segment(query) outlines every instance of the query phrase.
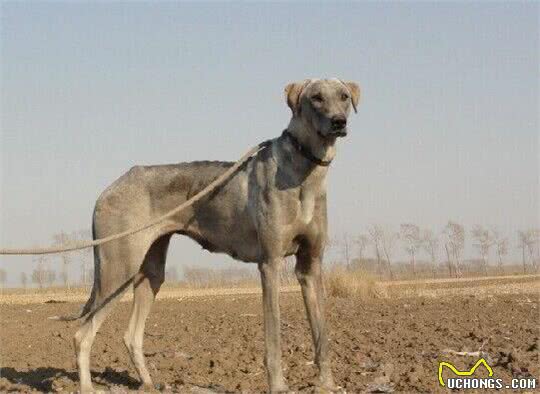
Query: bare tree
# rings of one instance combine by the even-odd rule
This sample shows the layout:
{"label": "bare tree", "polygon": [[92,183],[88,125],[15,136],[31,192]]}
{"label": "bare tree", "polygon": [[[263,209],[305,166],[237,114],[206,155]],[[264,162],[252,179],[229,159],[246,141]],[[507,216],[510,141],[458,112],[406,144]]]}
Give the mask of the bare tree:
{"label": "bare tree", "polygon": [[32,282],[38,285],[41,290],[46,282],[46,271],[45,267],[47,260],[46,261],[46,256],[42,255],[41,255],[34,257],[34,260],[37,264],[36,268],[33,270],[32,275]]}
{"label": "bare tree", "polygon": [[368,246],[369,246],[370,240],[369,236],[365,234],[362,234],[357,237],[356,238],[354,242],[357,248],[357,252],[358,256],[359,259],[363,259]]}
{"label": "bare tree", "polygon": [[[538,271],[539,266],[540,262],[540,229],[531,229],[529,230],[531,241],[528,245],[528,248],[532,266],[534,271]],[[534,252],[536,249],[536,255]]]}
{"label": "bare tree", "polygon": [[[325,256],[333,256],[334,254],[334,250],[338,249],[339,243],[339,241],[334,237],[330,237],[328,236],[325,243]],[[334,261],[329,261],[329,264],[333,264],[336,262]]]}
{"label": "bare tree", "polygon": [[[62,263],[62,267],[60,273],[60,277],[62,282],[64,286],[70,289],[69,272],[69,265],[72,260],[73,253],[68,252],[64,252],[59,255]],[[56,245],[67,245],[71,243],[75,240],[75,234],[70,235],[63,231],[53,236],[55,246]]]}
{"label": "bare tree", "polygon": [[534,255],[534,249],[538,244],[540,236],[540,230],[530,229],[523,231],[518,231],[518,235],[519,245],[522,251],[522,258],[523,272],[526,273],[527,254],[532,269],[535,270],[537,269],[537,260]]}
{"label": "bare tree", "polygon": [[519,247],[521,248],[522,256],[522,261],[523,273],[525,274],[527,270],[526,269],[526,253],[528,241],[527,232],[525,231],[518,230],[518,237]]}
{"label": "bare tree", "polygon": [[346,233],[344,233],[343,237],[340,243],[341,244],[342,254],[343,260],[348,270],[349,269],[351,268],[351,241],[349,235]]}
{"label": "bare tree", "polygon": [[395,232],[389,227],[382,228],[382,240],[381,244],[384,255],[386,258],[389,275],[391,280],[395,279],[394,278],[392,267],[392,258],[395,248],[396,243],[399,239],[399,234]]}
{"label": "bare tree", "polygon": [[382,228],[378,225],[373,224],[368,228],[368,232],[370,236],[373,245],[377,263],[377,272],[378,276],[382,276],[382,242],[383,232]]}
{"label": "bare tree", "polygon": [[4,269],[0,269],[0,290],[4,288],[7,280],[7,273]]}
{"label": "bare tree", "polygon": [[445,233],[445,239],[444,246],[446,254],[447,260],[447,265],[449,272],[449,277],[454,276],[455,269],[454,265],[453,258],[450,247],[450,243],[448,237],[447,238]]}
{"label": "bare tree", "polygon": [[328,236],[326,239],[325,243],[325,247],[327,251],[333,249],[336,245],[336,240],[332,237]]}
{"label": "bare tree", "polygon": [[[78,255],[81,261],[81,281],[83,286],[88,287],[93,281],[94,269],[92,264],[93,248],[86,248],[78,251]],[[91,232],[86,230],[82,230],[74,233],[74,238],[81,240],[87,240],[92,238]]]}
{"label": "bare tree", "polygon": [[422,239],[420,234],[420,230],[419,226],[409,223],[401,224],[400,228],[401,238],[404,243],[405,251],[409,254],[412,273],[416,276],[416,258],[418,250],[422,247]]}
{"label": "bare tree", "polygon": [[28,280],[28,276],[26,272],[21,272],[20,277],[20,282],[23,289],[25,289],[27,288]]}
{"label": "bare tree", "polygon": [[59,274],[61,283],[62,283],[64,287],[67,287],[68,291],[70,288],[68,271],[64,269],[62,269]]}
{"label": "bare tree", "polygon": [[429,255],[431,262],[432,266],[433,276],[435,276],[435,270],[437,263],[437,259],[439,248],[439,241],[437,235],[431,230],[427,229],[422,232],[421,238],[422,242],[422,246],[427,254]]}
{"label": "bare tree", "polygon": [[494,243],[494,240],[489,230],[479,225],[475,225],[472,230],[472,237],[477,242],[473,245],[479,250],[482,263],[483,271],[487,276],[487,268],[489,264],[489,251],[491,247]]}
{"label": "bare tree", "polygon": [[445,237],[445,243],[444,243],[447,256],[450,275],[454,274],[457,277],[461,276],[461,258],[465,244],[465,231],[463,226],[455,222],[449,221],[443,230],[443,234]]}
{"label": "bare tree", "polygon": [[81,285],[87,288],[93,283],[94,275],[94,269],[93,267],[89,265],[87,261],[83,260],[83,263],[81,268],[80,277],[80,281]]}
{"label": "bare tree", "polygon": [[173,267],[168,268],[165,273],[165,278],[166,282],[173,283],[179,282],[178,281],[178,271],[176,267],[172,266]]}
{"label": "bare tree", "polygon": [[496,230],[492,230],[493,237],[493,241],[496,251],[498,259],[498,264],[499,272],[502,273],[503,271],[503,259],[508,253],[508,238],[503,236]]}
{"label": "bare tree", "polygon": [[354,243],[356,247],[357,253],[357,257],[356,261],[358,265],[358,269],[364,266],[365,262],[364,257],[365,257],[365,253],[370,243],[370,239],[369,235],[361,234],[354,239]]}
{"label": "bare tree", "polygon": [[49,269],[50,270],[45,270],[45,281],[50,288],[56,280],[56,271]]}
{"label": "bare tree", "polygon": [[191,285],[194,285],[198,287],[208,283],[212,280],[211,276],[212,272],[208,269],[191,267],[184,267],[183,269],[185,281]]}

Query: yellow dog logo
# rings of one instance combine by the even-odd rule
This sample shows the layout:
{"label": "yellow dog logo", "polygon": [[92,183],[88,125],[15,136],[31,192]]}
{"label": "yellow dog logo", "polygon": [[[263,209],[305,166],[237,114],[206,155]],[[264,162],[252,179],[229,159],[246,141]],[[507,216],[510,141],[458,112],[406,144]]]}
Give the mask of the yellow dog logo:
{"label": "yellow dog logo", "polygon": [[488,372],[489,377],[493,376],[493,370],[489,365],[484,358],[480,358],[475,364],[469,371],[461,371],[457,370],[455,366],[450,363],[442,361],[439,363],[438,374],[440,384],[443,388],[445,385],[442,375],[444,365],[451,370],[458,376],[472,376],[476,370],[480,365],[484,365]]}

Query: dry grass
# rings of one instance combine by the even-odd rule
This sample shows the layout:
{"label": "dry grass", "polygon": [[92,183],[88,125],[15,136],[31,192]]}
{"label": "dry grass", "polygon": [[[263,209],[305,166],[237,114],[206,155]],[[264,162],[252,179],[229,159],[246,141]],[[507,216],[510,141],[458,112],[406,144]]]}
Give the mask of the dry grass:
{"label": "dry grass", "polygon": [[330,297],[347,298],[359,298],[363,299],[382,298],[386,297],[385,289],[378,283],[372,275],[361,270],[349,270],[343,267],[336,267],[326,273],[325,280],[325,285],[327,293]]}
{"label": "dry grass", "polygon": [[[22,305],[38,303],[55,302],[75,302],[79,303],[86,302],[91,291],[81,288],[75,288],[70,290],[58,288],[56,289],[32,289],[24,293],[16,290],[7,292],[0,294],[0,305],[5,304],[18,304]],[[195,288],[172,286],[164,286],[158,294],[157,299],[176,299],[180,301],[187,299],[201,297],[229,296],[234,295],[247,295],[260,294],[261,290],[260,286],[256,287],[204,288]],[[280,292],[299,292],[299,286],[280,286]],[[120,302],[132,301],[132,291],[127,291],[120,300]]]}
{"label": "dry grass", "polygon": [[499,294],[524,294],[536,297],[540,297],[540,275],[528,275],[470,278],[461,278],[426,280],[400,281],[391,281],[383,282],[377,281],[372,274],[359,269],[349,270],[343,267],[335,267],[326,273],[325,280],[325,286],[327,293],[330,297],[345,298],[352,298],[362,300],[381,298],[436,297],[450,297],[462,295],[484,297]]}
{"label": "dry grass", "polygon": [[[380,282],[371,274],[361,270],[350,270],[337,266],[326,272],[324,280],[326,292],[330,297],[349,298],[361,301],[380,298],[437,297],[446,296],[450,297],[459,295],[490,296],[500,294],[523,294],[529,297],[540,297],[540,275],[525,275],[473,278]],[[88,298],[90,290],[82,287],[68,289],[58,287],[42,289],[4,289],[0,294],[0,305],[7,304],[28,304],[50,302],[85,302]],[[176,299],[181,300],[199,297],[206,297],[261,294],[261,289],[257,283],[249,286],[247,282],[242,285],[235,284],[228,287],[205,287],[189,286],[176,284],[163,286],[157,299]],[[298,292],[300,289],[298,285],[282,281],[281,292]],[[132,292],[128,291],[123,297],[122,301],[129,301],[132,297]]]}

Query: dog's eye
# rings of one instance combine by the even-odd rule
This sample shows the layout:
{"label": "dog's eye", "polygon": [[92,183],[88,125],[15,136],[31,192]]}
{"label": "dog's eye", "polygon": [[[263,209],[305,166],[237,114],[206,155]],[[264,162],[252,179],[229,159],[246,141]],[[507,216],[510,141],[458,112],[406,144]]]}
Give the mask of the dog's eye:
{"label": "dog's eye", "polygon": [[346,101],[349,97],[346,93],[343,93],[341,96],[342,101]]}
{"label": "dog's eye", "polygon": [[312,101],[319,102],[319,103],[323,102],[323,98],[321,94],[316,94],[311,97]]}

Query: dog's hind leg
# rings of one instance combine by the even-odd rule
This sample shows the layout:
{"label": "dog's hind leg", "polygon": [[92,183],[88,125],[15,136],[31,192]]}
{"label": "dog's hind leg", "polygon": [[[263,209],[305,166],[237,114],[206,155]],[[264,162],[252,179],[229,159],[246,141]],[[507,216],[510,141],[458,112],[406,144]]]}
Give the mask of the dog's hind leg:
{"label": "dog's hind leg", "polygon": [[132,307],[131,315],[128,328],[124,336],[124,342],[139,376],[144,389],[149,390],[153,389],[153,383],[146,365],[143,350],[143,340],[145,323],[155,298],[164,280],[164,274],[166,255],[171,234],[163,236],[155,241],[150,248],[146,256],[139,272],[136,276],[134,282],[134,297]]}
{"label": "dog's hind leg", "polygon": [[[101,325],[114,306],[123,291],[119,291],[117,295],[106,300],[94,311],[89,314],[80,328],[76,333],[74,339],[75,350],[80,382],[80,393],[94,392],[91,380],[90,367],[90,353],[92,344],[94,340],[95,336]],[[128,287],[126,285],[124,289]]]}
{"label": "dog's hind leg", "polygon": [[113,242],[99,247],[95,252],[96,268],[93,293],[94,293],[89,309],[80,328],[75,335],[74,342],[79,373],[81,392],[93,392],[90,370],[90,352],[96,334],[104,320],[124,293],[136,279],[145,255],[151,243],[151,238],[139,236],[138,238]]}

